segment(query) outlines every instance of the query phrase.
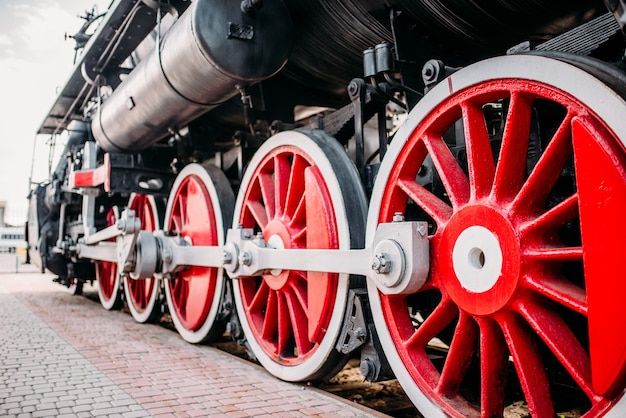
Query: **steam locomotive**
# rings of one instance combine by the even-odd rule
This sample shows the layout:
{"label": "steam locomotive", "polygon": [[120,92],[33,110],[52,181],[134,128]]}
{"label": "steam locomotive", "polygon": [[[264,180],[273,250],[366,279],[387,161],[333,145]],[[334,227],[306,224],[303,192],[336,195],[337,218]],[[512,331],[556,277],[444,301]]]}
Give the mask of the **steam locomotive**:
{"label": "steam locomotive", "polygon": [[274,376],[292,382],[330,378],[352,357],[359,357],[364,379],[396,377],[423,416],[502,416],[510,404],[521,402],[532,416],[549,417],[566,412],[580,416],[624,416],[626,371],[626,283],[620,243],[626,235],[626,78],[624,60],[625,0],[191,0],[114,0],[104,14],[89,13],[75,39],[78,52],[73,69],[37,133],[66,139],[65,149],[49,179],[31,189],[28,228],[29,256],[38,266],[59,276],[56,280],[78,292],[84,283],[96,281],[103,308],[114,309],[126,304],[137,322],[151,322],[168,312],[182,338],[195,344],[227,335],[241,343]]}

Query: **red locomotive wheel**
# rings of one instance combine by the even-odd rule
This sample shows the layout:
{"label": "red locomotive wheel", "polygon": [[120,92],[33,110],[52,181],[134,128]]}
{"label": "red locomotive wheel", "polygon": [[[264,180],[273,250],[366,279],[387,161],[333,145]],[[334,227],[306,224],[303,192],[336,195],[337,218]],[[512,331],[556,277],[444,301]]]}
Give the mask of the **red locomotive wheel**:
{"label": "red locomotive wheel", "polygon": [[402,212],[407,220],[429,221],[430,277],[416,294],[383,295],[369,282],[370,301],[385,353],[406,392],[425,416],[502,416],[507,405],[522,399],[533,416],[544,417],[575,410],[587,417],[603,415],[622,416],[626,408],[623,398],[626,373],[626,338],[622,331],[626,324],[626,279],[621,260],[621,249],[626,230],[626,153],[623,141],[626,137],[625,104],[620,92],[599,81],[603,70],[594,60],[583,66],[543,56],[506,56],[471,65],[443,81],[418,104],[394,140],[381,167],[373,193],[368,223],[368,240],[372,239],[376,223],[391,221],[395,213]]}
{"label": "red locomotive wheel", "polygon": [[[161,308],[158,302],[160,287],[158,279],[154,277],[145,279],[134,280],[126,275],[124,278],[124,290],[128,307],[134,319],[138,322],[143,323],[156,321],[161,313]],[[135,211],[135,216],[141,220],[141,230],[154,231],[159,227],[159,218],[155,200],[152,196],[136,194],[132,194],[129,200],[128,207]]]}
{"label": "red locomotive wheel", "polygon": [[[120,309],[122,305],[121,290],[120,292],[121,279],[118,273],[117,264],[112,262],[98,261],[96,264],[96,274],[98,293],[100,302],[103,307],[108,310],[113,310]],[[114,225],[117,221],[118,216],[116,214],[117,208],[113,207],[108,211],[106,216],[107,226]]]}
{"label": "red locomotive wheel", "polygon": [[[254,229],[273,248],[349,248],[352,242],[350,234],[362,235],[365,216],[365,202],[356,171],[344,151],[334,139],[319,133],[285,132],[269,139],[254,156],[244,177],[237,201],[233,223]],[[266,369],[281,379],[293,381],[310,380],[331,374],[345,363],[334,348],[341,326],[350,283],[347,275],[318,272],[272,270],[261,276],[252,278],[240,278],[234,288],[239,317],[253,352]]]}
{"label": "red locomotive wheel", "polygon": [[[168,200],[165,218],[165,230],[180,234],[191,245],[211,246],[223,244],[225,234],[224,219],[231,220],[232,212],[233,193],[224,174],[215,167],[208,165],[190,164],[183,169],[177,177]],[[179,334],[188,342],[197,343],[210,339],[217,333],[221,333],[223,325],[216,320],[221,299],[224,290],[223,269],[193,266],[177,273],[174,277],[166,280],[165,287],[167,301],[172,319]]]}

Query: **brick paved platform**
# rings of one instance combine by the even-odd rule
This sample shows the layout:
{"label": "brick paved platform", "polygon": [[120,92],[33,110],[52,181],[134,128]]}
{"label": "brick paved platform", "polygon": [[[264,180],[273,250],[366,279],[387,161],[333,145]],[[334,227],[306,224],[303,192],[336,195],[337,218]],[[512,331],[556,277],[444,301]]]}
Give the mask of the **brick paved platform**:
{"label": "brick paved platform", "polygon": [[207,346],[192,345],[185,342],[174,332],[159,326],[137,324],[126,312],[106,311],[97,303],[82,296],[73,296],[61,286],[51,282],[52,277],[20,268],[20,273],[0,274],[0,416],[65,417],[109,416],[114,417],[307,417],[381,417],[385,416],[311,387],[279,381],[258,366]]}

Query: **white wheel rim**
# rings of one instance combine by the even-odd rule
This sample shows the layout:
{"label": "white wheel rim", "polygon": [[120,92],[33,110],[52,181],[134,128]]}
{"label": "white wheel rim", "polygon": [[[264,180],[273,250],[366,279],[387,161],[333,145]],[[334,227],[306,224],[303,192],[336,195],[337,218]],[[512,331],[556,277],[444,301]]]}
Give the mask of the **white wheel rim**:
{"label": "white wheel rim", "polygon": [[[626,104],[622,98],[600,81],[590,74],[568,63],[540,56],[526,55],[515,55],[488,59],[472,65],[453,74],[430,91],[410,113],[407,119],[395,136],[380,167],[373,190],[368,214],[366,244],[371,245],[378,222],[381,201],[386,188],[388,179],[395,162],[411,134],[424,118],[452,94],[488,80],[499,79],[517,79],[542,82],[578,98],[584,97],[587,106],[596,112],[622,141],[626,145],[626,119],[616,109],[624,109]],[[381,298],[374,282],[368,281],[368,293],[376,327],[384,352],[396,376],[412,401],[423,415],[430,417],[442,417],[447,416],[440,407],[434,404],[416,385],[402,361],[382,315]],[[606,416],[623,416],[626,411],[626,401],[623,395]]]}
{"label": "white wheel rim", "polygon": [[[185,328],[177,314],[174,305],[171,292],[170,279],[165,279],[164,287],[167,303],[170,308],[170,313],[175,327],[183,339],[191,343],[198,343],[204,341],[215,324],[215,320],[217,316],[224,285],[223,276],[223,269],[220,268],[217,273],[215,290],[209,312],[205,321],[201,327],[194,331]],[[172,209],[173,199],[182,183],[188,176],[194,175],[201,179],[209,194],[214,211],[215,223],[217,226],[218,242],[221,246],[225,239],[225,233],[222,228],[223,222],[223,216],[219,202],[220,198],[211,178],[207,172],[201,165],[193,163],[185,166],[177,176],[172,188],[166,207],[164,227],[166,227],[172,214]]]}
{"label": "white wheel rim", "polygon": [[[132,295],[130,293],[129,282],[134,280],[125,275],[124,280],[124,290],[128,307],[131,314],[136,321],[140,323],[144,323],[148,321],[153,314],[158,297],[160,285],[158,278],[153,277],[154,282],[152,290],[148,299],[148,303],[143,311],[138,310],[133,301]],[[160,221],[155,201],[153,196],[146,196],[148,200],[151,213],[157,229],[160,225]],[[134,192],[129,199],[128,207],[132,207],[132,205],[137,196]]]}
{"label": "white wheel rim", "polygon": [[[308,379],[324,366],[335,345],[337,337],[341,329],[347,299],[349,284],[349,275],[341,274],[338,278],[338,288],[335,300],[335,308],[333,312],[325,335],[313,355],[301,364],[290,366],[279,364],[266,354],[259,342],[255,340],[253,332],[247,320],[243,305],[242,297],[238,284],[234,282],[233,291],[240,321],[248,342],[260,363],[273,375],[283,380],[290,381],[300,381]],[[334,171],[324,152],[316,143],[303,133],[292,131],[277,134],[264,143],[253,157],[243,177],[235,206],[233,224],[237,224],[240,217],[245,192],[251,181],[253,174],[265,156],[277,148],[285,146],[293,146],[302,150],[311,157],[324,176],[334,207],[340,249],[350,249],[349,229],[346,220],[348,215],[344,206],[340,186],[335,176],[331,175]]]}

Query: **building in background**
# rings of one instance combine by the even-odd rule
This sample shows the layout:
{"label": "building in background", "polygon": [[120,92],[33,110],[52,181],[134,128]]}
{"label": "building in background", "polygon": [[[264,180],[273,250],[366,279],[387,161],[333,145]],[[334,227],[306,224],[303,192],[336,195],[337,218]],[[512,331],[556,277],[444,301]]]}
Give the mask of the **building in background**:
{"label": "building in background", "polygon": [[0,253],[26,253],[27,244],[25,238],[25,230],[23,226],[10,226],[5,222],[6,208],[6,201],[0,201]]}

